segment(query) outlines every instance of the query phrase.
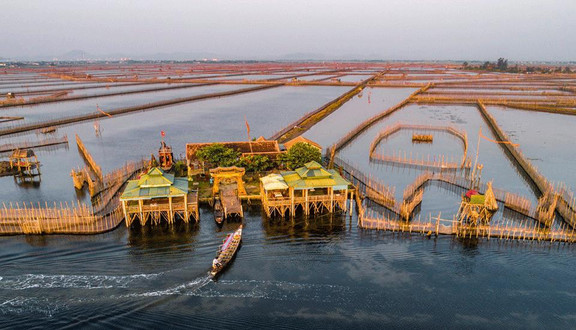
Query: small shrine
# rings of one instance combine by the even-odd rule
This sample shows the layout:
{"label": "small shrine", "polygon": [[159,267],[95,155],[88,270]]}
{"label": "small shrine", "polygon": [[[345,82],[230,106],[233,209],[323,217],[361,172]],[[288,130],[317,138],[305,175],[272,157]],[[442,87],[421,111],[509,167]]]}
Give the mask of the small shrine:
{"label": "small shrine", "polygon": [[491,182],[488,182],[485,194],[480,194],[477,190],[473,189],[468,190],[466,194],[462,196],[462,201],[458,213],[458,218],[462,224],[477,225],[488,224],[494,214],[498,209],[498,205],[494,195]]}
{"label": "small shrine", "polygon": [[169,146],[165,143],[164,138],[165,134],[166,133],[162,132],[162,138],[161,145],[158,152],[158,158],[160,167],[165,171],[169,171],[173,166],[173,152],[171,146]]}

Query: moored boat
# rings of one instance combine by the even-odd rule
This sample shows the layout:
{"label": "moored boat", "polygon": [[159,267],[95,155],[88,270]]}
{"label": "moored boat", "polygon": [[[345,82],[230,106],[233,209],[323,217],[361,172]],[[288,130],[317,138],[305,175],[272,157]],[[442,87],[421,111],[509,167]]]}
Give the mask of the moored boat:
{"label": "moored boat", "polygon": [[220,200],[215,200],[214,203],[214,213],[213,211],[215,222],[219,225],[223,223],[224,217],[223,209],[222,204]]}
{"label": "moored boat", "polygon": [[239,225],[241,226],[232,234],[228,234],[222,245],[220,246],[217,257],[213,260],[211,273],[212,277],[216,275],[225,268],[235,255],[241,242],[242,236],[242,231],[243,225]]}

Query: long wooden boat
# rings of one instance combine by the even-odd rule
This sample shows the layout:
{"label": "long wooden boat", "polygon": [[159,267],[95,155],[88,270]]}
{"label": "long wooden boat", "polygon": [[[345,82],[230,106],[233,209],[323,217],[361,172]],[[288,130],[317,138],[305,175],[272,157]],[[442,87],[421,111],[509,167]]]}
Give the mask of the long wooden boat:
{"label": "long wooden boat", "polygon": [[239,225],[241,226],[232,234],[228,234],[222,245],[220,246],[217,257],[213,260],[211,273],[212,277],[216,275],[225,268],[235,255],[241,242],[242,236],[242,231],[243,225]]}

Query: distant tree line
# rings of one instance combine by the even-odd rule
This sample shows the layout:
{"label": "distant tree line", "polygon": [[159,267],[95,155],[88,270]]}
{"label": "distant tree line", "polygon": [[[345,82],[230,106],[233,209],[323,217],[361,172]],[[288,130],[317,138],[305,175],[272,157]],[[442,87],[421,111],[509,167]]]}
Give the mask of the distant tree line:
{"label": "distant tree line", "polygon": [[561,66],[550,66],[546,65],[536,66],[521,66],[517,64],[509,67],[508,60],[504,58],[500,58],[495,62],[487,61],[481,64],[475,65],[469,64],[467,61],[463,62],[462,69],[467,70],[489,71],[494,72],[522,73],[573,73],[574,71],[568,66],[563,67]]}

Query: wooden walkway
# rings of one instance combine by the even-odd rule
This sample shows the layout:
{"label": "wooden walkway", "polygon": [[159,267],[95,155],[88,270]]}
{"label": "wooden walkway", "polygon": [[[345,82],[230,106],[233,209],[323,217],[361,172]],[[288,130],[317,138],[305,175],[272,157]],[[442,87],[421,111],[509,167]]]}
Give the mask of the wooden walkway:
{"label": "wooden walkway", "polygon": [[244,216],[242,204],[240,199],[237,194],[234,185],[221,185],[220,188],[220,198],[222,203],[224,214],[225,219],[229,217],[237,216],[242,217]]}

